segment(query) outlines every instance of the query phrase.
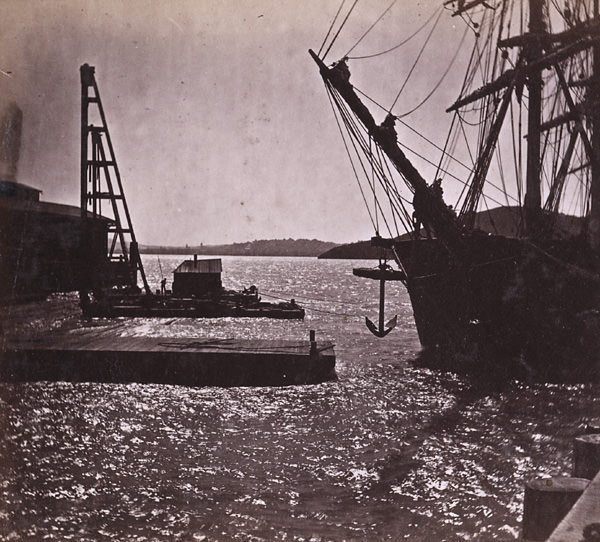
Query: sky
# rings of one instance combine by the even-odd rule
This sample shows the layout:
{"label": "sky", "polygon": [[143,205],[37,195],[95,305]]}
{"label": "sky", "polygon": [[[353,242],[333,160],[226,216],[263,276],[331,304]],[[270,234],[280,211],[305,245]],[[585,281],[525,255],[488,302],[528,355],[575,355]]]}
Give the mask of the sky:
{"label": "sky", "polygon": [[[161,0],[3,0],[0,4],[0,107],[14,100],[23,111],[22,141],[17,180],[43,190],[42,200],[79,205],[80,102],[79,65],[93,65],[138,242],[143,244],[198,245],[281,238],[313,238],[341,243],[370,238],[373,229],[345,151],[317,68],[307,50],[320,48],[341,2],[326,0]],[[407,75],[411,77],[394,111],[410,110],[435,85],[466,28],[446,11],[416,70],[410,71],[427,34],[423,32],[393,56],[362,62],[349,60],[354,83],[389,105]],[[441,6],[440,0],[398,0],[350,56],[373,53],[395,46],[409,36]],[[442,145],[449,116],[443,111],[455,98],[458,75],[451,73],[426,107],[406,119]],[[391,0],[360,1],[325,59],[328,64],[344,56],[390,4]],[[398,130],[408,145],[424,152],[423,141],[409,130]]]}

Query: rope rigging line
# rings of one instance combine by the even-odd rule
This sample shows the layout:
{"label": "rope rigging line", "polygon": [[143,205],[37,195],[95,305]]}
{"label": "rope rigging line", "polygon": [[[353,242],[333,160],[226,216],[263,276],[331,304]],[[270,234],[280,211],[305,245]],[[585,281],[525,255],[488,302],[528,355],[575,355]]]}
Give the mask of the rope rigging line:
{"label": "rope rigging line", "polygon": [[[461,135],[465,142],[466,148],[472,163],[474,164],[475,162],[473,155],[464,126],[462,119],[458,111],[456,111],[457,118],[459,122],[460,132],[457,136],[457,140]],[[465,182],[457,200],[457,203],[464,199],[465,193],[468,189],[469,185],[469,182]],[[473,172],[473,168],[470,168],[470,173],[469,178]],[[459,133],[457,129],[457,134]]]}
{"label": "rope rigging line", "polygon": [[359,39],[350,49],[343,57],[349,57],[350,54],[360,43],[370,32],[379,22],[390,10],[395,4],[398,0],[393,0],[391,4],[388,7],[377,19],[363,34]]}
{"label": "rope rigging line", "polygon": [[[396,216],[401,219],[401,216],[395,206],[390,192],[392,188],[397,192],[395,185],[391,180],[390,182],[391,174],[388,178],[387,174],[385,177],[385,183],[383,187],[388,199],[389,204],[392,212],[392,217],[394,224],[396,236],[400,235],[397,221]],[[378,160],[380,164],[385,164],[389,172],[389,165],[388,163],[381,154],[381,150],[378,148]]]}
{"label": "rope rigging line", "polygon": [[[383,169],[382,164],[385,161],[379,160],[374,162],[376,168],[378,181],[388,196],[388,202],[392,210],[392,213],[397,212],[396,208],[399,204],[402,208],[402,198],[394,182],[391,182]],[[384,213],[378,198],[377,200],[377,205],[386,226],[388,232],[392,237],[392,231],[388,222],[386,213]],[[360,144],[363,146],[363,152],[365,152],[366,143],[364,141]],[[394,220],[395,222],[395,215],[393,215]],[[372,155],[369,159],[373,159]]]}
{"label": "rope rigging line", "polygon": [[[372,168],[372,172],[376,174],[377,180],[385,193],[392,213],[396,234],[399,235],[399,232],[396,219],[397,215],[402,220],[402,215],[398,210],[398,204],[403,208],[401,196],[394,182],[390,181],[391,175],[387,176],[383,166],[384,162],[390,171],[386,160],[382,157],[380,149],[376,145],[377,157],[374,156],[371,146],[371,139],[369,136],[369,147],[367,156]],[[380,211],[390,236],[393,236],[392,230],[384,213],[376,191],[375,179],[373,178],[371,187],[373,191],[376,208]],[[379,236],[379,226],[377,222],[376,232]],[[407,229],[407,222],[404,227]]]}
{"label": "rope rigging line", "polygon": [[[373,167],[377,165],[372,158],[367,152],[367,145],[364,137],[360,139],[357,132],[352,140],[354,148],[362,168],[366,179],[370,178],[369,177],[367,169],[362,161],[354,143],[356,141],[360,146],[364,156],[369,160],[369,162]],[[375,184],[369,183],[374,195],[374,201],[375,211],[379,210],[388,232],[391,232],[387,219],[386,214],[384,213],[378,198],[376,196]],[[379,233],[379,226],[378,221],[376,221],[375,230],[378,235]],[[379,175],[377,180],[380,180]]]}
{"label": "rope rigging line", "polygon": [[410,213],[408,212],[403,203],[405,200],[400,193],[395,183],[390,167],[389,160],[386,159],[381,150],[378,150],[378,152],[380,163],[385,164],[387,171],[387,175],[384,176],[385,181],[384,190],[386,193],[392,213],[392,217],[394,222],[396,236],[400,236],[400,232],[396,218],[397,216],[407,232],[412,232],[412,218]]}
{"label": "rope rigging line", "polygon": [[[368,148],[366,137],[362,135],[360,131],[361,123],[355,121],[350,114],[346,105],[337,92],[334,94],[333,89],[329,89],[346,127],[346,129],[351,137],[352,144],[358,160],[361,166],[365,179],[369,178],[366,167],[361,157],[361,155],[370,160],[373,160],[372,155],[370,159]],[[373,219],[355,168],[351,155],[347,150],[358,183],[366,206],[375,230],[378,230],[376,223]],[[377,176],[379,181],[383,185],[387,180],[384,181],[385,175],[380,163],[375,161],[371,163],[376,167]],[[376,208],[380,211],[385,224],[388,231],[391,236],[391,229],[389,225],[385,214],[378,199],[376,199]],[[400,201],[401,197],[394,184],[395,196]],[[358,144],[363,154],[359,153],[356,144]]]}
{"label": "rope rigging line", "polygon": [[350,151],[343,133],[333,102],[332,91],[328,85],[325,85],[328,91],[328,95],[331,107],[334,113],[334,117],[344,145],[347,154],[357,182],[362,197],[370,219],[373,226],[375,229],[375,222],[373,218],[369,207],[358,175],[353,161],[351,156]]}
{"label": "rope rigging line", "polygon": [[340,33],[357,3],[358,1],[359,0],[355,0],[343,21],[342,22],[337,32],[333,38],[329,46],[325,52],[322,58],[323,61],[325,57],[326,57],[330,50]]}
{"label": "rope rigging line", "polygon": [[[401,143],[399,143],[400,146],[406,149],[415,155],[428,163],[433,166],[437,165],[432,161],[419,153],[418,153],[406,145]],[[465,186],[465,187],[469,185],[469,183],[461,179],[448,171],[441,170],[445,175],[454,179]],[[487,196],[490,200],[499,205],[503,204],[491,196]],[[501,189],[495,185],[491,185],[499,190]]]}
{"label": "rope rigging line", "polygon": [[333,29],[339,15],[344,5],[346,0],[342,0],[342,1],[339,7],[326,35],[320,48],[319,47],[318,56],[320,57],[321,53],[330,34]]}
{"label": "rope rigging line", "polygon": [[[408,124],[404,121],[400,119],[399,122],[407,128],[423,139],[432,146],[443,154],[441,155],[446,157],[446,158],[455,162],[464,168],[468,171],[471,171],[472,167],[459,160],[446,150],[456,115],[452,120],[451,128],[448,133],[445,144],[444,148],[439,146],[421,133],[413,127]],[[440,163],[437,169],[439,170],[443,170]]]}
{"label": "rope rigging line", "polygon": [[399,119],[403,118],[411,114],[417,110],[426,103],[439,88],[452,67],[464,42],[466,36],[468,32],[468,28],[465,28],[465,30],[458,46],[449,64],[439,80],[435,86],[423,100],[411,110],[400,115],[396,115],[396,118]]}
{"label": "rope rigging line", "polygon": [[294,294],[283,292],[268,290],[264,290],[260,289],[260,296],[264,295],[275,299],[279,299],[283,301],[288,301],[292,298],[302,301],[306,300],[320,302],[325,302],[337,304],[342,305],[353,305],[363,307],[364,303],[359,302],[345,301],[338,301],[329,297],[322,297],[324,298],[305,296],[301,295],[299,296]]}
{"label": "rope rigging line", "polygon": [[430,40],[433,33],[437,27],[442,14],[442,10],[440,10],[439,14],[423,45],[405,80],[388,111],[390,111],[395,107],[396,103],[407,84],[422,55],[426,47]]}
{"label": "rope rigging line", "polygon": [[[459,131],[454,131],[454,127],[457,117],[456,112],[452,117],[450,127],[447,133],[443,149],[439,148],[442,153],[436,169],[435,178],[438,178],[441,170],[445,170],[449,168],[450,160],[452,159],[456,160],[459,164],[464,165],[452,156],[448,150],[450,146],[454,147],[457,137]],[[470,167],[465,169],[470,170]],[[438,148],[436,145],[434,147]]]}
{"label": "rope rigging line", "polygon": [[[455,162],[470,172],[472,172],[472,167],[458,159],[436,144],[417,130],[403,120],[399,119],[400,123],[423,139],[437,150],[444,154],[451,160]],[[398,143],[403,147],[425,161],[431,165],[436,165],[436,179],[440,171],[446,175],[460,182],[463,186],[463,194],[469,183],[449,172],[448,168],[442,168],[440,164],[435,164],[405,144]],[[462,124],[475,125],[463,120],[457,110],[456,117],[461,123],[461,130],[467,144],[467,148],[472,161],[475,161],[468,143],[469,139]],[[512,199],[514,203],[519,204],[520,199],[507,193],[500,186],[486,179],[486,183],[490,186],[506,195],[506,197]],[[383,106],[359,89],[354,87],[355,91],[384,111],[387,111]],[[491,201],[501,206],[501,203],[495,199],[490,197]],[[458,196],[460,201],[462,196]],[[401,195],[397,196],[402,199]]]}
{"label": "rope rigging line", "polygon": [[403,46],[422,31],[429,23],[435,16],[440,11],[444,8],[440,7],[432,13],[426,21],[412,34],[407,38],[400,43],[386,50],[376,53],[369,55],[347,57],[350,59],[367,59],[372,58],[386,54],[391,52]]}
{"label": "rope rigging line", "polygon": [[[521,119],[520,110],[519,113],[517,128],[517,133],[515,133],[515,119],[513,102],[511,101],[510,107],[511,117],[511,133],[512,137],[513,159],[514,164],[517,194],[517,205],[520,206],[522,201],[521,192],[521,153]],[[506,191],[506,202],[509,206],[508,196],[508,192]]]}
{"label": "rope rigging line", "polygon": [[377,198],[375,180],[375,166],[373,157],[372,152],[372,138],[369,137],[369,153],[367,157],[371,165],[371,175],[370,184],[374,200],[375,217],[376,225],[376,232],[379,236],[379,221],[378,214],[377,210],[379,206],[379,203]]}
{"label": "rope rigging line", "polygon": [[[456,180],[463,185],[463,192],[470,184],[447,170],[437,167],[440,165],[434,163],[404,144],[399,143],[399,145],[405,148],[412,153],[425,161],[431,165],[435,166],[446,175]],[[434,147],[445,154],[445,151],[412,127],[402,120],[399,122],[418,135]],[[353,89],[383,111],[387,111],[382,105],[365,93],[356,87]],[[489,185],[512,199],[517,203],[519,200],[513,196],[509,195],[493,182],[487,181]],[[471,171],[471,167],[449,154],[448,155],[451,159],[456,162],[469,171]],[[468,146],[468,137],[462,126],[462,122],[466,122],[457,113],[457,117],[461,122],[463,136]],[[497,205],[502,205],[502,203],[490,196],[487,197]],[[402,196],[398,193],[397,196],[401,206]],[[366,199],[363,194],[363,199],[367,205]],[[374,219],[371,217],[372,224],[374,225]],[[408,231],[411,229],[404,224]],[[470,152],[472,162],[474,159]]]}
{"label": "rope rigging line", "polygon": [[[361,153],[359,153],[355,145],[358,144],[362,152],[362,155],[369,159],[369,147],[366,141],[366,137],[361,134],[359,127],[363,125],[353,120],[344,102],[337,92],[335,93],[331,92],[331,93],[343,119],[348,133],[352,136],[351,139],[355,152],[363,171],[365,178],[369,178],[366,167],[361,158]],[[391,229],[388,224],[386,216],[382,209],[378,200],[376,200],[376,208],[378,208],[381,213],[385,224],[389,232],[391,233]],[[377,170],[382,171],[381,165],[377,165]],[[378,177],[381,179],[381,173]],[[372,220],[374,227],[377,227],[375,225]]]}
{"label": "rope rigging line", "polygon": [[[326,309],[319,309],[309,306],[304,308],[309,311],[317,312],[334,315],[341,317],[361,318],[362,320],[362,315],[359,315],[347,313],[343,313],[325,310]],[[282,298],[278,296],[274,295],[265,294],[262,290],[260,294],[273,299],[283,300],[287,300],[290,298]],[[348,303],[338,302],[334,302],[342,305]],[[299,297],[295,299],[300,299]]]}
{"label": "rope rigging line", "polygon": [[[354,151],[365,176],[368,180],[368,175],[360,154],[356,147],[356,143],[360,144],[363,151],[366,155],[364,140],[360,136],[358,129],[358,125],[352,119],[343,101],[335,91],[332,86],[328,88],[337,107],[351,140]],[[349,157],[357,180],[363,196],[363,200],[367,209],[374,230],[378,231],[378,221],[374,219],[372,214],[357,173],[350,153],[348,152]],[[371,183],[368,183],[370,188],[372,189]]]}

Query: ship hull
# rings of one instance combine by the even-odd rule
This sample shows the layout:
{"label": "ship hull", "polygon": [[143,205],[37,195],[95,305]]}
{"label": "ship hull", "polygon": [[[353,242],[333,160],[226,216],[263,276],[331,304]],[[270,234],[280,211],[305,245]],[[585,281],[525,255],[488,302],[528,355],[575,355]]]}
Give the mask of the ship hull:
{"label": "ship hull", "polygon": [[600,344],[597,339],[600,328],[600,281],[597,275],[585,268],[561,260],[556,254],[560,247],[552,246],[554,253],[525,240],[489,235],[465,238],[465,253],[454,260],[438,240],[409,241],[397,243],[395,247],[407,275],[406,284],[410,296],[419,337],[424,350],[423,360],[453,370],[488,370],[491,364],[501,374],[552,380],[579,379],[600,375]]}

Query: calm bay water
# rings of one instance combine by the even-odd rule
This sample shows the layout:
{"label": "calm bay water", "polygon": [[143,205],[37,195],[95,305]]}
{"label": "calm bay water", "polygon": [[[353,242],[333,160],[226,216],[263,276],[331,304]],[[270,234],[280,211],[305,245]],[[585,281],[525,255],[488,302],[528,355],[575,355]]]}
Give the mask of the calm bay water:
{"label": "calm bay water", "polygon": [[[378,306],[378,282],[352,277],[352,266],[366,263],[298,258],[259,258],[223,257],[223,285],[237,290],[255,283],[262,293],[286,299],[293,297],[308,310],[304,322],[250,319],[140,319],[93,322],[101,328],[114,326],[114,335],[152,335],[170,337],[307,338],[309,328],[336,344],[338,381],[320,385],[282,388],[189,388],[172,386],[50,383],[0,384],[0,536],[2,540],[148,541],[255,540],[513,540],[519,535],[524,481],[532,476],[570,474],[572,438],[581,433],[586,420],[600,417],[600,403],[593,385],[553,385],[512,382],[482,387],[465,377],[414,366],[420,348],[407,295],[401,285],[388,285],[387,316],[399,315],[399,325],[386,339],[376,339],[364,326],[364,315],[376,321]],[[157,286],[162,275],[169,277],[183,256],[144,257],[150,282]]]}

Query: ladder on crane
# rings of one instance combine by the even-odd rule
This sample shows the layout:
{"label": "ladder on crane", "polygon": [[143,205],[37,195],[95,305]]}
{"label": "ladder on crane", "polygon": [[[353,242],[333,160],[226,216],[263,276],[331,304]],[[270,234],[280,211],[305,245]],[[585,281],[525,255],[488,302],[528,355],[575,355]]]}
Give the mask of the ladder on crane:
{"label": "ladder on crane", "polygon": [[137,272],[139,272],[146,293],[151,294],[141,259],[129,211],[123,190],[123,186],[94,74],[94,67],[85,64],[80,67],[81,85],[81,198],[80,206],[82,218],[106,216],[112,220],[108,230],[109,236],[108,259],[110,264],[117,266],[124,263],[130,271],[129,286],[137,286]]}

